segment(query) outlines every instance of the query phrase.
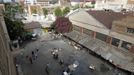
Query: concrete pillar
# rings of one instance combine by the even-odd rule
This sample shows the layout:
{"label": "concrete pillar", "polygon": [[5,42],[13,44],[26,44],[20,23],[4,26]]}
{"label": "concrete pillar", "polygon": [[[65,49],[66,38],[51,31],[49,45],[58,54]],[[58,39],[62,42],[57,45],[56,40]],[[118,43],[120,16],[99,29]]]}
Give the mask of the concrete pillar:
{"label": "concrete pillar", "polygon": [[112,42],[112,37],[108,36],[107,37],[106,41],[110,46]]}
{"label": "concrete pillar", "polygon": [[96,38],[96,32],[94,31],[93,30],[91,34],[92,38],[96,39],[94,38]]}
{"label": "concrete pillar", "polygon": [[29,4],[28,7],[28,11],[29,15],[33,14],[31,12],[31,8]]}
{"label": "concrete pillar", "polygon": [[134,53],[134,44],[133,44],[130,49],[131,52]]}
{"label": "concrete pillar", "polygon": [[118,48],[121,48],[121,46],[123,42],[121,39],[118,46]]}

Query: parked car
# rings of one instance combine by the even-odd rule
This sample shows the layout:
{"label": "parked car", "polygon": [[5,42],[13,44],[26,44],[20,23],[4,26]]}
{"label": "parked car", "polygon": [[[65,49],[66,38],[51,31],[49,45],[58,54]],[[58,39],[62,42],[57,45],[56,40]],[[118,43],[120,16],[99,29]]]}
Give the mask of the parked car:
{"label": "parked car", "polygon": [[33,37],[30,39],[35,40],[38,38],[37,34],[33,33],[32,36]]}
{"label": "parked car", "polygon": [[36,40],[38,38],[37,34],[33,33],[27,33],[25,37],[25,40]]}

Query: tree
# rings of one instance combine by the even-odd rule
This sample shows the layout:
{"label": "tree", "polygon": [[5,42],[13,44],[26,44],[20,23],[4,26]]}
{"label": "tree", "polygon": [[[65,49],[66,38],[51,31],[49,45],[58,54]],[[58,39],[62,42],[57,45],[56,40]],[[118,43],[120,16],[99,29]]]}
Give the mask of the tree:
{"label": "tree", "polygon": [[17,13],[22,14],[23,13],[23,9],[22,6],[18,5],[20,4],[15,4],[13,5],[9,3],[6,3],[5,6],[5,11],[3,12],[4,16],[5,23],[7,28],[7,30],[9,34],[9,36],[11,40],[15,40],[19,38],[23,37],[23,36],[25,33],[24,26],[23,28],[24,25],[22,21],[15,18],[15,16]]}
{"label": "tree", "polygon": [[15,5],[8,3],[6,3],[5,6],[4,16],[10,18],[15,19],[15,14],[18,13],[22,14],[23,12],[23,7],[22,6],[18,4],[13,4]]}
{"label": "tree", "polygon": [[57,7],[54,11],[55,16],[57,17],[62,16],[62,10],[59,8],[61,7]]}
{"label": "tree", "polygon": [[72,31],[72,27],[73,27],[71,22],[70,22],[68,18],[64,17],[57,17],[56,21],[52,24],[52,28],[55,29],[56,32],[61,33],[66,33]]}
{"label": "tree", "polygon": [[9,34],[9,36],[11,40],[15,40],[19,38],[17,37],[23,37],[23,35],[25,31],[23,27],[24,25],[21,21],[17,20],[16,21],[12,21],[10,18],[4,17],[6,26]]}
{"label": "tree", "polygon": [[69,7],[65,7],[63,10],[63,15],[65,15],[69,13],[70,12],[70,8]]}
{"label": "tree", "polygon": [[46,18],[47,13],[48,15],[48,10],[45,8],[43,8],[43,13]]}
{"label": "tree", "polygon": [[37,14],[37,10],[35,8],[34,10],[33,8],[32,13]]}

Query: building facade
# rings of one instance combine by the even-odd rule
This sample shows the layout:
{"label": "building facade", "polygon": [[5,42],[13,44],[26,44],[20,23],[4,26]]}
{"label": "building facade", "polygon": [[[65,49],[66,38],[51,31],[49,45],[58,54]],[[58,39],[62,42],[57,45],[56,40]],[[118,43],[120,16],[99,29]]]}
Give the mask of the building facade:
{"label": "building facade", "polygon": [[[95,10],[93,11],[89,11],[85,12],[83,11],[76,13],[78,14],[73,14],[73,16],[69,16],[70,20],[74,23],[74,28],[79,31],[84,32],[89,35],[93,36],[93,37],[101,40],[107,43],[109,43],[109,44],[121,49],[130,51],[130,52],[132,51],[133,52],[134,37],[133,32],[134,25],[133,21],[134,21],[133,19],[134,17],[128,17],[131,15],[127,14],[124,14],[119,12],[107,11],[100,10],[98,11],[99,10]],[[81,16],[80,18],[77,16]],[[82,17],[83,16],[85,16],[87,17]],[[76,19],[77,17],[77,21]]]}
{"label": "building facade", "polygon": [[87,7],[90,7],[94,6],[94,5],[96,1],[97,0],[70,0],[72,6],[80,5],[78,6],[82,8],[89,6]]}
{"label": "building facade", "polygon": [[[134,39],[134,24],[133,20],[134,22],[134,17],[131,17],[129,16],[119,21],[114,21],[112,27],[112,31],[113,31],[117,32],[126,36],[126,39],[130,38],[128,37],[133,37]],[[132,52],[134,52],[134,51],[133,47],[134,49],[134,43],[132,43],[128,41],[121,41],[122,45],[121,43],[121,47]],[[132,40],[133,40],[133,39],[132,38]],[[131,40],[130,39],[130,41],[131,41]]]}
{"label": "building facade", "polygon": [[43,14],[43,10],[41,9],[46,8],[49,10],[50,7],[50,9],[53,8],[50,3],[49,0],[26,0],[24,3],[25,8],[26,12],[30,15],[35,14],[42,15]]}
{"label": "building facade", "polygon": [[[67,16],[72,23],[73,25],[73,31],[69,33],[66,34],[66,36],[72,39],[78,43],[88,48],[100,56],[109,61],[116,66],[117,66],[123,69],[127,70],[131,72],[134,72],[134,66],[133,62],[134,56],[134,44],[133,27],[134,25],[133,20],[134,16],[131,14],[118,12],[99,10],[91,10],[87,11],[80,9],[73,12]],[[112,63],[111,61],[112,59]]]}
{"label": "building facade", "polygon": [[71,5],[71,4],[70,0],[59,0],[59,4],[62,6],[66,6],[70,7]]}
{"label": "building facade", "polygon": [[[13,59],[13,57],[11,53],[10,47],[9,46],[9,42],[10,42],[8,34],[6,28],[3,16],[2,17],[2,13],[0,13],[0,69],[1,75],[16,75],[16,71],[15,66]],[[0,9],[1,12],[3,9]]]}
{"label": "building facade", "polygon": [[25,0],[24,3],[24,4],[29,5],[35,5],[48,6],[49,4],[49,0]]}
{"label": "building facade", "polygon": [[123,9],[132,10],[133,10],[134,6],[133,7],[134,1],[132,0],[96,0],[95,9],[111,9],[117,11],[119,11]]}

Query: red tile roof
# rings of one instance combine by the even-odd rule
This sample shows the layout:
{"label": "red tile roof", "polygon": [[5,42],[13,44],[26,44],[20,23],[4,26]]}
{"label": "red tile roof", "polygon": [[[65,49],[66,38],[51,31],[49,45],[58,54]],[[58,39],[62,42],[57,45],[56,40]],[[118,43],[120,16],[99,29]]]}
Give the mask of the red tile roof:
{"label": "red tile roof", "polygon": [[86,11],[97,20],[108,28],[111,29],[112,27],[112,22],[118,20],[122,20],[120,19],[124,18],[130,14],[125,14],[118,12],[109,11],[99,10],[88,10],[90,11]]}

